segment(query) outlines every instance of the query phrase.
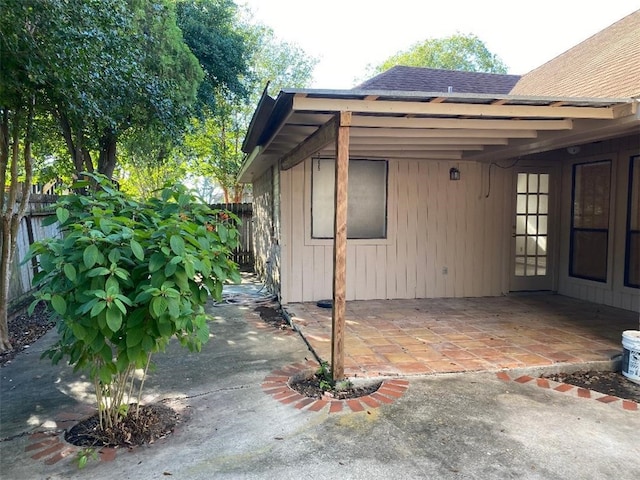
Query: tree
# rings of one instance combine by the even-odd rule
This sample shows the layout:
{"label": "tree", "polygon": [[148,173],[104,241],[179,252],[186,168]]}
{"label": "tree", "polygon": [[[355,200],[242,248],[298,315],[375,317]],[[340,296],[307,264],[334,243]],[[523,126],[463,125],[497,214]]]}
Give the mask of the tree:
{"label": "tree", "polygon": [[215,111],[217,96],[222,92],[229,93],[242,98],[247,95],[247,87],[242,80],[247,76],[250,48],[238,23],[238,8],[232,0],[179,0],[176,5],[177,23],[188,46],[197,59],[204,73],[204,78],[198,89],[197,113],[202,114],[205,107]]}
{"label": "tree", "polygon": [[[59,94],[52,99],[52,104],[77,172],[96,171],[111,177],[116,165],[116,147],[121,136],[130,129],[136,127],[148,129],[158,135],[178,135],[190,117],[190,108],[194,104],[203,73],[197,61],[183,40],[181,32],[176,23],[175,4],[167,0],[69,0],[68,3],[76,3],[62,20],[65,33],[64,47],[57,54],[62,57],[64,63],[73,65],[79,57],[88,59],[82,75],[60,78]],[[92,158],[92,152],[98,152],[97,158]]]}
{"label": "tree", "polygon": [[296,45],[279,41],[270,28],[260,25],[251,25],[246,23],[242,26],[246,50],[252,53],[248,60],[249,71],[244,78],[245,95],[226,90],[216,90],[214,102],[215,109],[204,111],[204,118],[193,119],[192,129],[185,137],[184,154],[194,174],[212,177],[222,188],[225,202],[241,202],[246,186],[237,181],[244,157],[240,147],[250,121],[253,109],[266,85],[272,94],[276,94],[282,87],[301,88],[308,84],[317,60],[309,56]]}
{"label": "tree", "polygon": [[[234,106],[242,103],[248,94],[249,62],[251,55],[251,47],[247,41],[245,32],[239,22],[237,6],[230,0],[179,0],[176,4],[176,20],[186,44],[197,60],[203,73],[203,79],[197,90],[197,99],[187,119],[190,139],[202,134],[201,144],[217,141],[203,131],[193,129],[205,124],[210,131],[212,117],[216,115],[225,122],[221,130],[230,133],[234,128],[228,123],[230,104],[227,99],[234,98]],[[211,174],[210,162],[227,162],[229,158],[207,157],[206,162],[194,162],[192,157],[186,158],[182,131],[169,136],[154,132],[150,134],[147,126],[143,129],[133,127],[122,137],[124,167],[122,172],[123,184],[131,192],[137,190],[139,195],[145,196],[162,185],[167,178],[174,178],[178,175],[186,176],[189,171],[199,177]],[[229,148],[220,148],[218,143],[210,148],[217,155],[227,155]],[[141,150],[139,145],[144,145],[145,149]]]}
{"label": "tree", "polygon": [[17,233],[28,204],[33,173],[33,163],[31,149],[35,127],[34,122],[36,111],[40,109],[44,97],[46,72],[55,66],[40,48],[41,41],[55,28],[55,11],[39,10],[32,1],[1,0],[0,9],[3,13],[0,19],[0,104],[0,198],[0,351],[9,350],[11,346],[8,335],[8,299],[11,268],[15,258]]}
{"label": "tree", "polygon": [[428,39],[423,42],[417,43],[405,51],[401,51],[392,56],[376,67],[370,69],[370,76],[383,72],[397,65],[443,69],[493,73],[507,73],[507,67],[499,57],[489,51],[483,41],[473,34],[462,34],[458,33],[442,39]]}

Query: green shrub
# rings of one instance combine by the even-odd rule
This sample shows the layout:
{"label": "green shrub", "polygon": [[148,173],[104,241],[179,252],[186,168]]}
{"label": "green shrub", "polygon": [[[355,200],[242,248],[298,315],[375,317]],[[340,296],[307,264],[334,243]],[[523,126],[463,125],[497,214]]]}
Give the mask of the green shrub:
{"label": "green shrub", "polygon": [[[199,351],[210,336],[204,307],[210,296],[220,299],[224,282],[239,282],[237,267],[227,255],[238,244],[237,218],[227,212],[210,209],[182,186],[163,189],[157,198],[143,202],[137,201],[118,191],[104,178],[92,175],[97,187],[90,195],[67,195],[58,202],[55,218],[61,224],[62,238],[47,239],[32,245],[29,258],[37,257],[41,272],[33,279],[39,290],[35,302],[45,300],[58,315],[59,341],[44,354],[55,363],[66,357],[76,370],[86,371],[94,384],[102,428],[116,424],[123,416],[130,401],[137,396],[138,403],[153,354],[164,349],[173,336],[192,351]],[[143,375],[138,384],[134,372],[141,368]]]}

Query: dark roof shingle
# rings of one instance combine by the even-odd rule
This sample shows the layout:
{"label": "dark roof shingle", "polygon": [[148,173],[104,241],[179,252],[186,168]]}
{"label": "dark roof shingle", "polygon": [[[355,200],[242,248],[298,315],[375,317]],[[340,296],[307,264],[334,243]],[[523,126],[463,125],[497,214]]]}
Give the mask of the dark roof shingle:
{"label": "dark roof shingle", "polygon": [[520,78],[519,75],[496,74],[480,72],[459,71],[418,67],[396,66],[356,86],[354,90],[379,90],[437,92],[445,92],[488,94],[508,94]]}

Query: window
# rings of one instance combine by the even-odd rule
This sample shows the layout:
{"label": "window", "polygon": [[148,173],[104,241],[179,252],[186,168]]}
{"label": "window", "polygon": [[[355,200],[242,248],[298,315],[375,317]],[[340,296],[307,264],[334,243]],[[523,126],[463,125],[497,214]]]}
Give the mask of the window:
{"label": "window", "polygon": [[630,173],[628,198],[627,221],[626,250],[625,265],[625,286],[640,288],[640,156],[635,156],[630,158],[630,165],[629,169]]}
{"label": "window", "polygon": [[573,168],[573,176],[570,260],[570,276],[602,282],[607,282],[608,234],[609,222],[611,166],[610,160],[592,163],[576,164]]}
{"label": "window", "polygon": [[[382,239],[387,237],[387,162],[383,160],[350,160],[348,175],[348,203],[347,238],[352,239]],[[312,238],[333,238],[334,224],[335,159],[313,159],[312,164],[312,230],[311,234]]]}

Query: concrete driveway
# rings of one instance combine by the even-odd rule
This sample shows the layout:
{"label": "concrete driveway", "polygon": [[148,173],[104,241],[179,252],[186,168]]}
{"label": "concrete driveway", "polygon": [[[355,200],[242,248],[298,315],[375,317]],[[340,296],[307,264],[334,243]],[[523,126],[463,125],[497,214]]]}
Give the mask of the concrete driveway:
{"label": "concrete driveway", "polygon": [[383,478],[486,479],[640,479],[640,411],[615,400],[610,403],[559,388],[542,388],[528,371],[463,373],[401,377],[409,382],[384,400],[355,412],[348,403],[339,412],[327,405],[316,411],[296,400],[287,403],[287,394],[274,393],[273,382],[313,360],[305,342],[295,331],[278,329],[262,321],[254,308],[266,302],[255,285],[245,285],[230,304],[211,306],[213,337],[200,354],[191,354],[172,344],[165,355],[157,355],[157,370],[149,377],[146,402],[165,400],[181,412],[182,420],[174,433],[152,445],[131,449],[105,450],[82,471],[72,461],[78,450],[63,441],[63,431],[91,412],[92,400],[86,380],[63,365],[54,367],[39,359],[40,352],[55,338],[52,332],[0,371],[0,477],[7,480],[88,478],[95,479],[301,479],[332,478],[357,479]]}

